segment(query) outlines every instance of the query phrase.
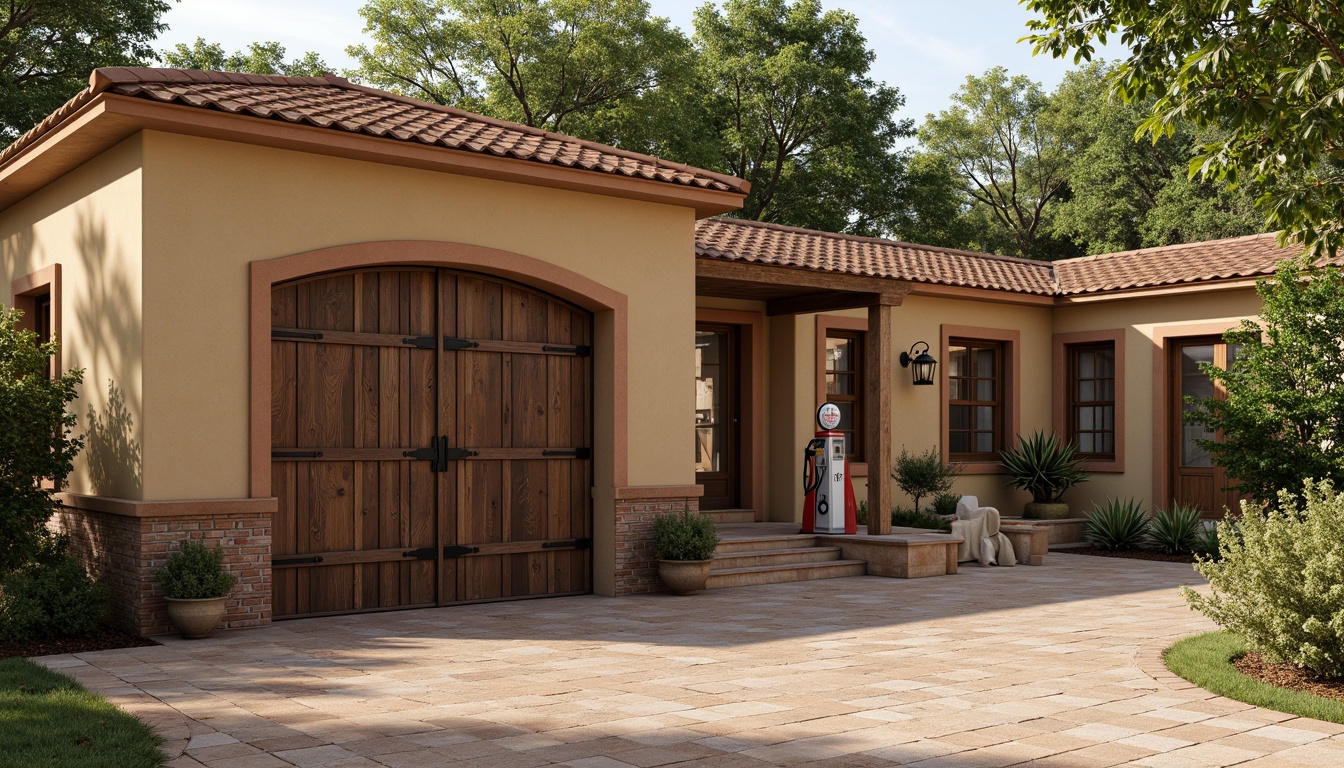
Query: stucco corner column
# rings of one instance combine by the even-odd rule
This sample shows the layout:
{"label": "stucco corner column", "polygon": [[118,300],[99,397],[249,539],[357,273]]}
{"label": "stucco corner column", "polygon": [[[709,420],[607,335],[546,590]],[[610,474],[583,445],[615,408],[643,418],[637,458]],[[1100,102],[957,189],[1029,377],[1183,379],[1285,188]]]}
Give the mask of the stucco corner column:
{"label": "stucco corner column", "polygon": [[866,338],[865,412],[865,452],[869,467],[867,533],[873,535],[889,534],[891,530],[890,510],[893,502],[893,487],[891,473],[893,462],[892,427],[892,393],[893,357],[892,320],[894,303],[884,301],[868,306],[868,328]]}

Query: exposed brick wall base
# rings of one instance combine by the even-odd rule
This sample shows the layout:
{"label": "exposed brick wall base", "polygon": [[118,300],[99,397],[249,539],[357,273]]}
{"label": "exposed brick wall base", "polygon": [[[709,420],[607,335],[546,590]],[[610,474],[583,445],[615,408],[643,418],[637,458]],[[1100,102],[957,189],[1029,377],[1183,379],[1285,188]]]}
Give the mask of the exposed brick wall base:
{"label": "exposed brick wall base", "polygon": [[223,549],[225,569],[237,578],[228,602],[222,628],[260,627],[271,622],[272,594],[270,558],[271,542],[271,517],[250,511],[234,514],[133,516],[114,512],[65,506],[53,518],[51,527],[70,536],[72,553],[81,558],[92,574],[106,583],[112,591],[112,620],[121,628],[144,636],[174,632],[166,612],[166,604],[155,574],[184,538],[198,538]]}
{"label": "exposed brick wall base", "polygon": [[645,499],[633,498],[618,499],[615,504],[615,592],[616,596],[666,591],[657,574],[657,560],[654,555],[653,534],[654,519],[661,515],[685,510],[699,511],[699,497],[674,497]]}

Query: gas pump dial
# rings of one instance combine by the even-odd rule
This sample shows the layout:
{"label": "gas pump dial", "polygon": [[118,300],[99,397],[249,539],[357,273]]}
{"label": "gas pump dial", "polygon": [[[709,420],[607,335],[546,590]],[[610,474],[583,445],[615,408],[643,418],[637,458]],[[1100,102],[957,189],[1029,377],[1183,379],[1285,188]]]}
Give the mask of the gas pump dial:
{"label": "gas pump dial", "polygon": [[823,431],[831,431],[836,429],[839,425],[841,421],[842,415],[839,407],[832,403],[828,402],[819,407],[817,414],[817,422]]}

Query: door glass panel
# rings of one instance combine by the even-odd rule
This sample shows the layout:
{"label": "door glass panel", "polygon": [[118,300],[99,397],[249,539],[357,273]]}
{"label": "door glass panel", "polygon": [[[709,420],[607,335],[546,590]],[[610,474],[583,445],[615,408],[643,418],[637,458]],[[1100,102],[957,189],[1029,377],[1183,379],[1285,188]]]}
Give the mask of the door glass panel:
{"label": "door glass panel", "polygon": [[[1200,400],[1212,397],[1214,393],[1213,381],[1199,368],[1201,363],[1213,364],[1215,345],[1190,345],[1181,348],[1181,410],[1183,415],[1194,409],[1186,398]],[[1211,460],[1207,452],[1200,448],[1196,441],[1212,439],[1213,433],[1203,425],[1182,423],[1180,454],[1181,467],[1211,467]]]}
{"label": "door glass panel", "polygon": [[727,343],[727,333],[697,330],[695,334],[695,396],[696,472],[717,472],[722,468],[726,424],[723,400],[723,360]]}

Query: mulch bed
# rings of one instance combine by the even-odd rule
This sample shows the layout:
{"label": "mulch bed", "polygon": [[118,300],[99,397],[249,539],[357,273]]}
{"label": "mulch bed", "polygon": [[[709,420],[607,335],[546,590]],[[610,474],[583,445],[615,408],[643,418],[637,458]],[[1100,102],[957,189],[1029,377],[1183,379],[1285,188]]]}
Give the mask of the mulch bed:
{"label": "mulch bed", "polygon": [[135,647],[155,646],[160,644],[115,628],[105,627],[89,635],[45,640],[7,641],[0,642],[0,659],[15,657],[29,657],[77,653]]}
{"label": "mulch bed", "polygon": [[1111,551],[1089,546],[1090,547],[1074,547],[1050,550],[1051,554],[1059,553],[1097,556],[1104,557],[1123,558],[1156,561],[1188,563],[1194,563],[1194,557],[1190,554],[1167,554],[1151,550],[1145,550],[1139,549],[1133,550]]}
{"label": "mulch bed", "polygon": [[1344,701],[1344,679],[1318,679],[1308,676],[1306,672],[1290,664],[1268,662],[1260,653],[1249,652],[1233,660],[1233,664],[1238,671],[1250,678],[1278,687],[1312,694],[1325,698]]}

